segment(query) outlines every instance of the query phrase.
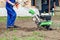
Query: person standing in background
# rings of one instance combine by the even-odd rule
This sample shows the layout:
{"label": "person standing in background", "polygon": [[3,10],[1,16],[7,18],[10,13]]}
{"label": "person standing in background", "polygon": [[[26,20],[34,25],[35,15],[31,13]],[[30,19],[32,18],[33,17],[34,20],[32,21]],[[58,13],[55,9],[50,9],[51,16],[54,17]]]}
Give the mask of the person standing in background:
{"label": "person standing in background", "polygon": [[59,7],[60,5],[60,0],[59,1]]}

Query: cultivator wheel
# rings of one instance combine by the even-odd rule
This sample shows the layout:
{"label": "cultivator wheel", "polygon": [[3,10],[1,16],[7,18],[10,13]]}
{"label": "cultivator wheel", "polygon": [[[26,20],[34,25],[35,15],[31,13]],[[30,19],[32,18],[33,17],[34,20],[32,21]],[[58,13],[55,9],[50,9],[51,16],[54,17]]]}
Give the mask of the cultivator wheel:
{"label": "cultivator wheel", "polygon": [[52,28],[50,28],[50,25],[45,25],[41,26],[37,25],[37,28],[40,30],[52,30]]}

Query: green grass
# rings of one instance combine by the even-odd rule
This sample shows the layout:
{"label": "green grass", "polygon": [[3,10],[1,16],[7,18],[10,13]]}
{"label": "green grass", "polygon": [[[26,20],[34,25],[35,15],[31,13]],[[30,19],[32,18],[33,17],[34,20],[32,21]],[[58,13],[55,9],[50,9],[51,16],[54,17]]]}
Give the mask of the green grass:
{"label": "green grass", "polygon": [[2,38],[0,38],[0,40],[8,40],[8,38],[4,37]]}
{"label": "green grass", "polygon": [[[33,37],[25,37],[23,38],[13,37],[12,40],[44,40],[44,38],[40,37],[39,38],[35,37],[31,36]],[[9,38],[3,37],[4,38],[0,38],[0,40],[11,40]]]}
{"label": "green grass", "polygon": [[[34,33],[31,36],[24,36],[25,37],[19,35],[19,36],[17,36],[14,34],[15,33],[14,31],[11,31],[14,32],[12,35],[9,36],[8,34],[9,34],[10,31],[5,31],[5,33],[4,34],[5,36],[3,38],[2,37],[0,37],[0,40],[11,40],[12,39],[12,40],[44,40],[44,38],[45,36],[43,34],[37,31],[32,31]],[[19,36],[20,36],[20,37]],[[11,38],[10,38],[11,37]]]}
{"label": "green grass", "polygon": [[[19,17],[18,15],[17,20],[23,20],[31,18],[30,16]],[[6,22],[7,18],[8,17],[0,17],[0,22]]]}
{"label": "green grass", "polygon": [[7,18],[5,17],[0,17],[0,22],[5,22]]}
{"label": "green grass", "polygon": [[29,37],[21,37],[19,38],[15,36],[14,35],[13,40],[44,40],[44,38],[40,37],[31,36]]}
{"label": "green grass", "polygon": [[18,15],[17,20],[24,20],[26,19],[33,18],[29,16],[19,17]]}

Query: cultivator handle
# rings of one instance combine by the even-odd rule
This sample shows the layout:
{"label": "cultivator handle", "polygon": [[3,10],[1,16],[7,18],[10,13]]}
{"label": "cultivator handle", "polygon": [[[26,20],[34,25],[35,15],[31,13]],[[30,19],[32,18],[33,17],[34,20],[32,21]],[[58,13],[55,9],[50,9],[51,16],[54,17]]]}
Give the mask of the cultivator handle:
{"label": "cultivator handle", "polygon": [[29,11],[30,14],[34,15],[35,13],[35,11],[31,9]]}

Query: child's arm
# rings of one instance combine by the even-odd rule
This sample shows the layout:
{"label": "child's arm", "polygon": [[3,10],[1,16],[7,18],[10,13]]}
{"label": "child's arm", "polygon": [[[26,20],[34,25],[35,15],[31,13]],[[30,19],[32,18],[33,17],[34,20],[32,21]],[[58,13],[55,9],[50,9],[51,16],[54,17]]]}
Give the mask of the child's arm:
{"label": "child's arm", "polygon": [[8,3],[16,7],[17,9],[19,4],[18,2],[14,3],[13,3],[9,0],[7,0]]}
{"label": "child's arm", "polygon": [[6,0],[7,2],[14,6],[15,4],[10,1],[11,0]]}

